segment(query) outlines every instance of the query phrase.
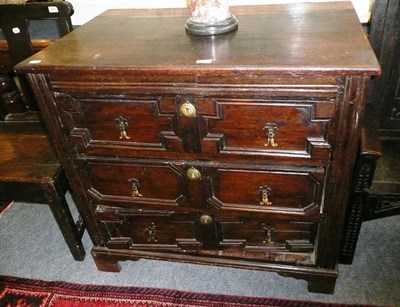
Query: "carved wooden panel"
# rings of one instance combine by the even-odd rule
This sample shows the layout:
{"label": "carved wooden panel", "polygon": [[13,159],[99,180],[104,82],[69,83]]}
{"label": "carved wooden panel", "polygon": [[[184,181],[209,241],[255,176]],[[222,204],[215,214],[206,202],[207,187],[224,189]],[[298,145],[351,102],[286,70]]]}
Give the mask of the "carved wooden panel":
{"label": "carved wooden panel", "polygon": [[258,218],[235,217],[228,215],[221,215],[211,216],[198,213],[179,213],[171,211],[161,211],[145,209],[135,209],[101,206],[97,206],[95,213],[97,219],[101,224],[106,240],[106,247],[116,249],[171,251],[178,253],[196,252],[206,255],[213,255],[217,252],[220,256],[231,257],[240,257],[264,260],[268,259],[272,261],[289,262],[312,264],[315,240],[319,220],[309,221],[302,221],[286,219],[282,220],[270,217]]}
{"label": "carved wooden panel", "polygon": [[111,248],[133,248],[145,250],[148,249],[179,249],[179,242],[188,242],[199,245],[195,227],[195,216],[188,214],[175,214],[172,212],[164,211],[129,209],[124,209],[112,207],[98,206],[96,212],[96,218],[101,222],[105,229],[106,233],[107,241],[106,245]]}
{"label": "carved wooden panel", "polygon": [[87,162],[82,169],[82,177],[87,179],[89,195],[96,201],[121,203],[131,207],[134,204],[149,205],[161,208],[189,205],[189,201],[186,196],[185,182],[182,168],[169,163],[153,161],[144,161],[116,162]]}
{"label": "carved wooden panel", "polygon": [[270,218],[245,220],[237,221],[224,221],[223,216],[219,222],[223,235],[223,239],[221,242],[221,246],[233,248],[239,248],[248,251],[273,251],[312,252],[314,249],[314,241],[316,233],[316,229],[317,223],[309,222],[296,222],[286,221],[278,223],[277,221]]}
{"label": "carved wooden panel", "polygon": [[227,155],[254,155],[304,157],[311,159],[320,159],[326,163],[329,156],[330,145],[326,138],[329,125],[329,119],[334,115],[335,103],[329,102],[298,101],[238,99],[215,99],[216,112],[214,116],[205,116],[208,134],[202,140],[204,152],[215,152]]}
{"label": "carved wooden panel", "polygon": [[215,208],[219,210],[229,210],[253,212],[267,212],[271,214],[275,214],[280,213],[298,215],[312,215],[319,214],[323,191],[325,174],[323,168],[297,170],[270,168],[256,168],[233,166],[222,166],[217,169],[208,169],[207,182],[209,186],[207,200],[210,208]]}
{"label": "carved wooden panel", "polygon": [[400,130],[400,29],[400,0],[391,0],[389,1],[375,1],[371,25],[371,32],[369,38],[382,68],[382,74],[373,80],[369,99],[372,104],[374,104],[378,112],[380,133],[381,137],[399,138]]}
{"label": "carved wooden panel", "polygon": [[[97,155],[107,155],[173,157],[179,158],[181,153],[206,155],[211,158],[220,159],[219,154],[242,159],[261,159],[268,157],[281,161],[304,159],[318,165],[327,163],[331,146],[328,139],[328,132],[331,118],[335,115],[336,100],[320,101],[309,100],[304,97],[295,100],[265,99],[251,99],[194,97],[190,95],[161,96],[101,95],[84,95],[56,93],[63,128],[68,135],[75,154]],[[185,116],[180,110],[185,103],[190,103],[195,112],[195,116]]]}
{"label": "carved wooden panel", "polygon": [[79,152],[91,153],[90,147],[105,149],[114,146],[123,146],[138,150],[152,150],[163,151],[167,150],[182,151],[181,142],[172,129],[172,118],[176,99],[168,97],[131,97],[123,95],[108,96],[100,95],[76,95],[57,93],[62,121],[70,136],[71,142],[74,142]]}

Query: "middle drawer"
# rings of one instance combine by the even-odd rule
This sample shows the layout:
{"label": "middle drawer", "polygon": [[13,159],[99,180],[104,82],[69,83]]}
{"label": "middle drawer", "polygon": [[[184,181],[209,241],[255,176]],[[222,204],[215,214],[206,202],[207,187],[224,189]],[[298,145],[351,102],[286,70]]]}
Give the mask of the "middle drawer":
{"label": "middle drawer", "polygon": [[322,202],[325,173],[325,168],[276,168],[276,166],[267,166],[240,164],[211,163],[196,161],[128,160],[124,161],[108,159],[103,161],[95,160],[81,161],[80,173],[82,177],[82,181],[87,183],[87,193],[94,202],[108,205],[126,207],[140,207],[156,209],[205,211],[209,212],[230,211],[267,212],[274,214],[308,215],[318,211]]}

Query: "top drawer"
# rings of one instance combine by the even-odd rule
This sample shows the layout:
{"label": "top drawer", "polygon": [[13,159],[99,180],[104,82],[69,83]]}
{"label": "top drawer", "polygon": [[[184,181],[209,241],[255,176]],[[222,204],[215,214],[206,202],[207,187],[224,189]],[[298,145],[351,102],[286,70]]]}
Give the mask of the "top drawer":
{"label": "top drawer", "polygon": [[139,87],[132,86],[126,88],[123,94],[115,94],[112,87],[102,86],[98,92],[86,92],[79,90],[75,92],[56,92],[55,97],[64,131],[73,147],[72,152],[85,155],[98,156],[153,157],[157,158],[182,159],[227,160],[247,162],[261,161],[286,162],[316,165],[323,165],[327,163],[330,151],[329,131],[332,125],[340,97],[340,85],[326,85],[314,88],[292,84],[285,87],[276,85],[257,87],[252,84],[239,87],[232,84],[226,84],[217,88],[211,86],[191,87]]}

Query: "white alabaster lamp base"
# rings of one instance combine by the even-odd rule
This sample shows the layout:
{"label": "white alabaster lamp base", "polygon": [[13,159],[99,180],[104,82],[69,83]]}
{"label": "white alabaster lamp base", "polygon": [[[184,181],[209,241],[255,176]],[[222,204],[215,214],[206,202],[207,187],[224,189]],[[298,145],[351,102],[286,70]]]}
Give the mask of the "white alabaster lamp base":
{"label": "white alabaster lamp base", "polygon": [[215,35],[230,32],[236,30],[238,27],[238,21],[234,15],[230,14],[228,18],[223,21],[219,21],[211,23],[206,23],[194,21],[190,18],[186,21],[185,27],[187,32],[197,35]]}
{"label": "white alabaster lamp base", "polygon": [[187,32],[198,35],[213,35],[225,33],[238,29],[238,22],[234,15],[229,12],[229,7],[228,0],[191,0],[190,2],[192,15],[186,22],[185,27]]}

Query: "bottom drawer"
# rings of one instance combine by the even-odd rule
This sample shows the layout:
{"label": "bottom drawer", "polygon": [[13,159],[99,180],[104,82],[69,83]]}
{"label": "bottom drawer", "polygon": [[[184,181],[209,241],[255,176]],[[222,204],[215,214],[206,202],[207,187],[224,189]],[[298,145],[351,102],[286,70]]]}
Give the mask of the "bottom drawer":
{"label": "bottom drawer", "polygon": [[96,217],[105,237],[106,247],[116,249],[160,250],[173,251],[185,253],[208,254],[213,256],[250,258],[268,260],[292,261],[309,263],[313,253],[318,221],[304,221],[286,217],[276,217],[243,215],[235,217],[220,215],[212,215],[196,213],[179,213],[171,211],[165,211],[112,207],[100,205],[96,210]]}
{"label": "bottom drawer", "polygon": [[182,213],[176,213],[168,211],[148,210],[102,206],[98,206],[95,213],[97,219],[104,230],[104,234],[106,238],[106,246],[110,248],[145,248],[160,248],[173,249],[178,248],[181,240],[185,242],[189,241],[195,244],[200,244],[197,240],[196,228],[195,225],[196,221],[192,214]]}

